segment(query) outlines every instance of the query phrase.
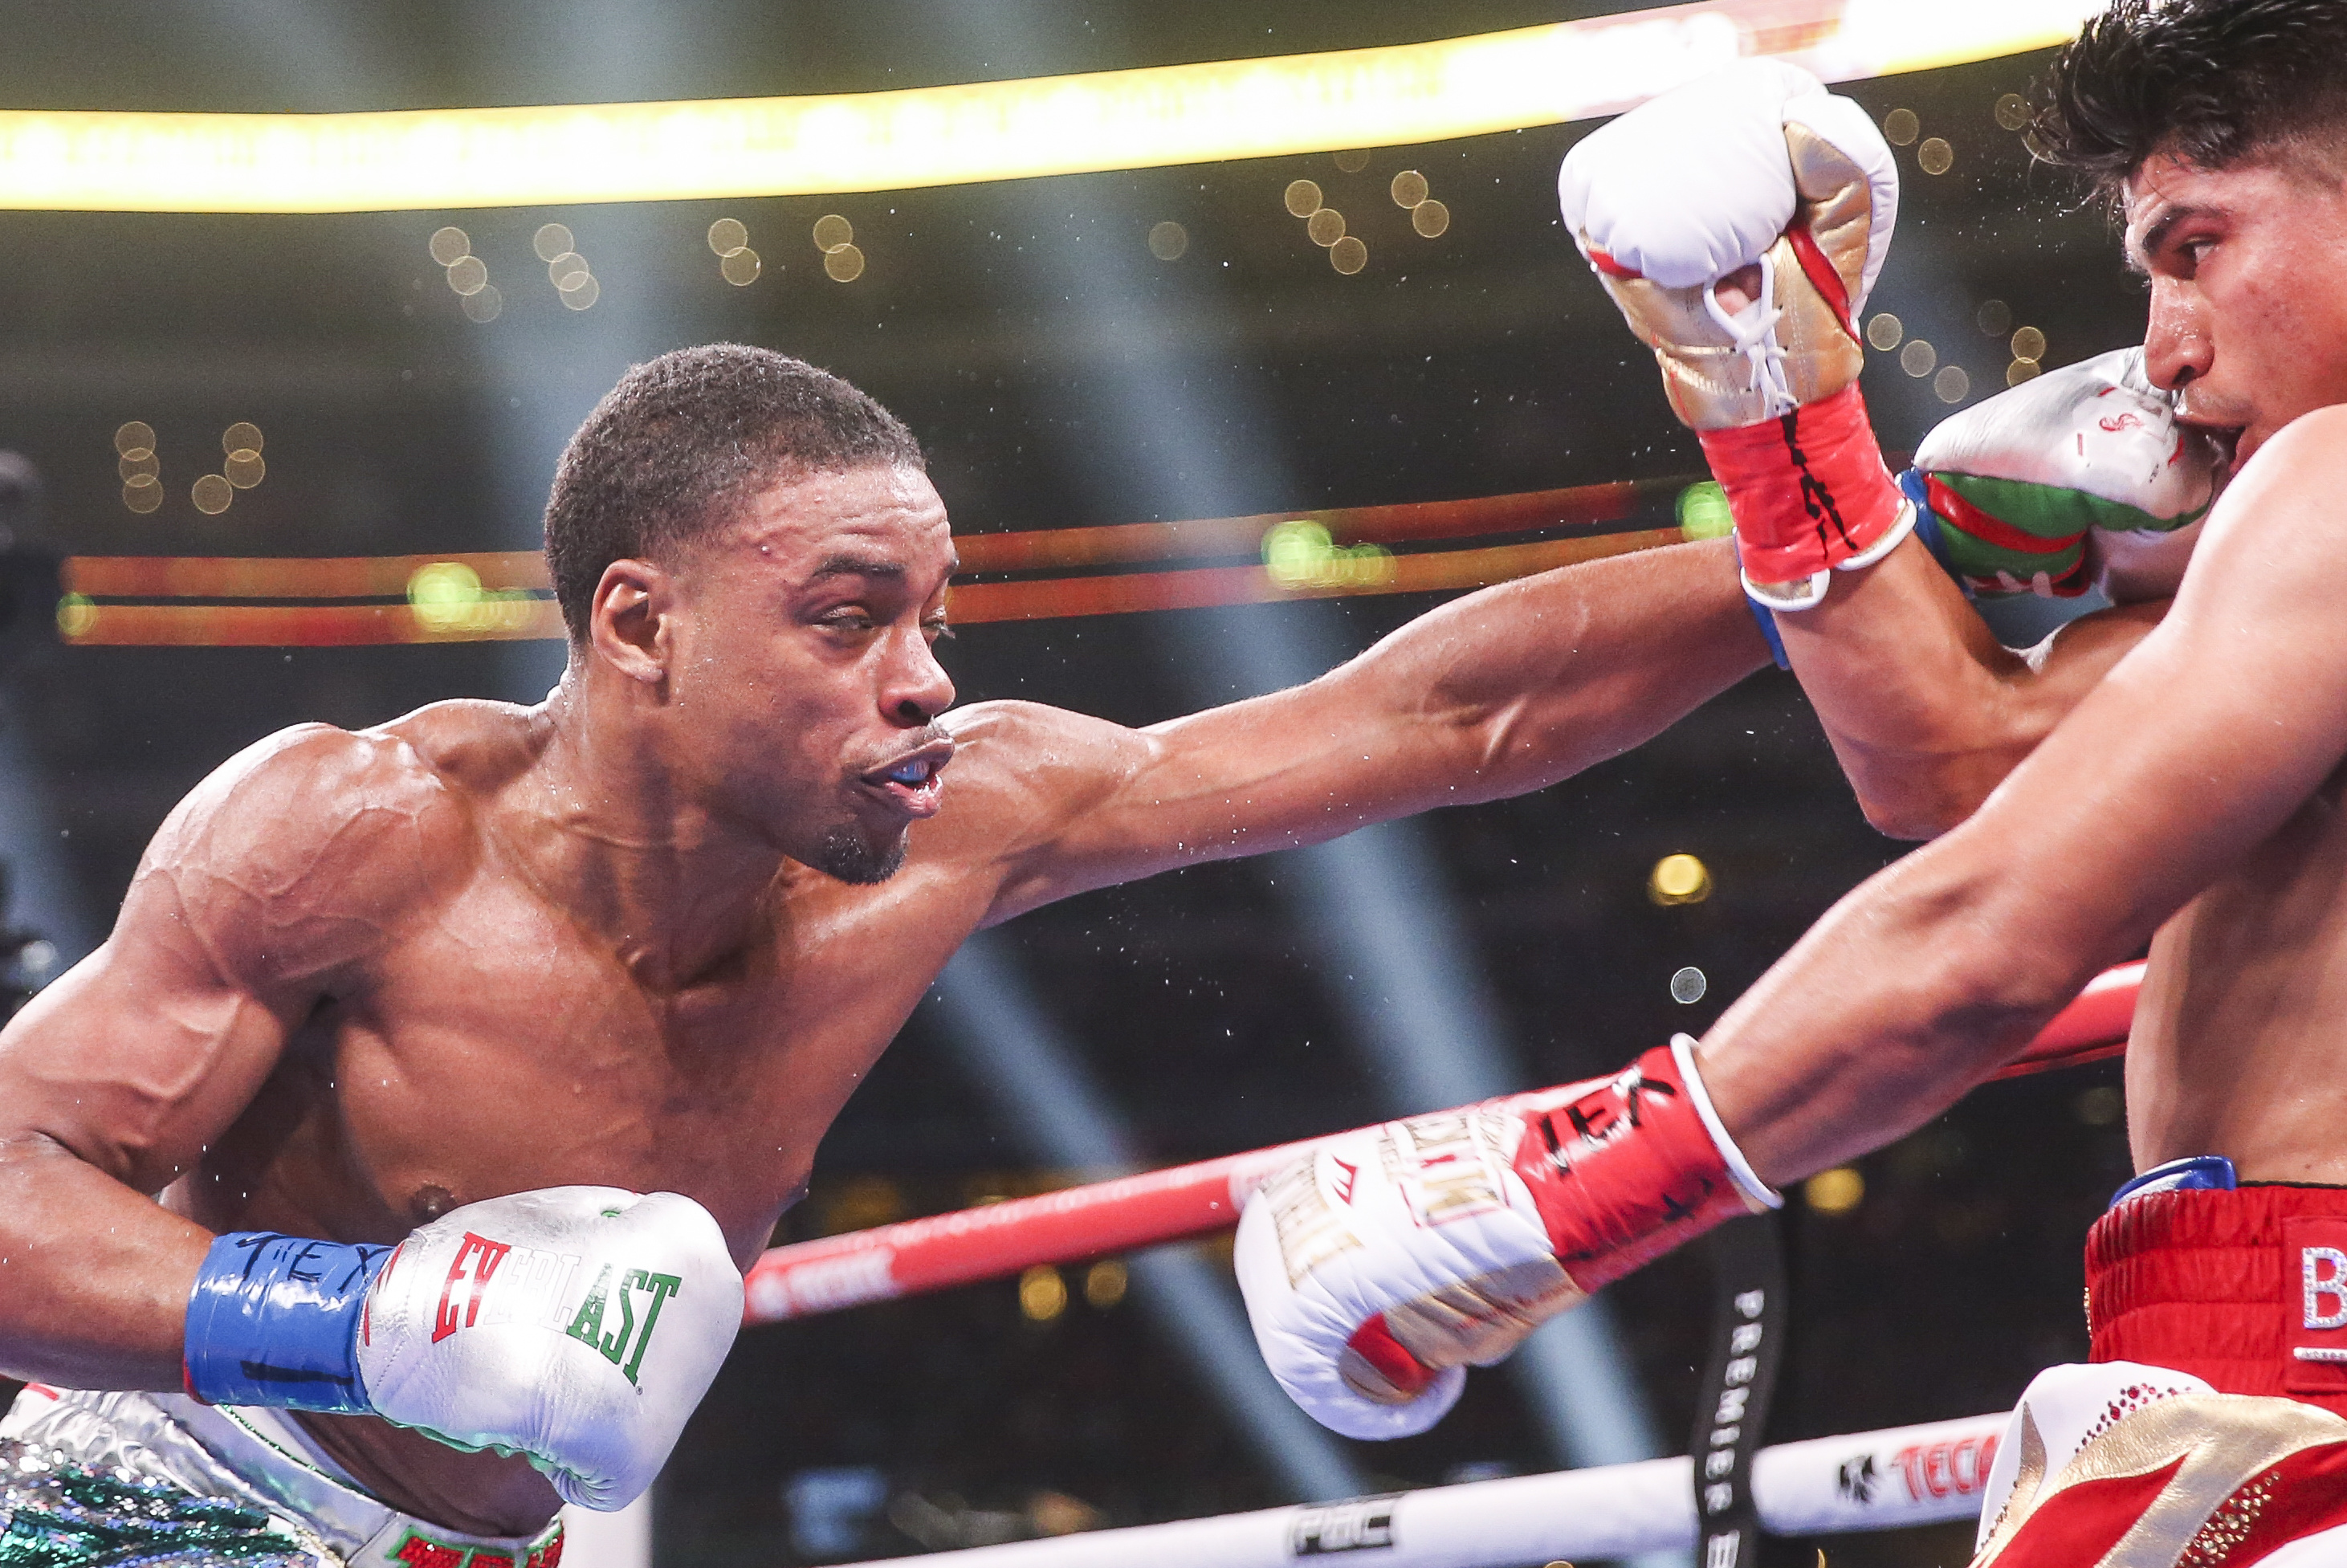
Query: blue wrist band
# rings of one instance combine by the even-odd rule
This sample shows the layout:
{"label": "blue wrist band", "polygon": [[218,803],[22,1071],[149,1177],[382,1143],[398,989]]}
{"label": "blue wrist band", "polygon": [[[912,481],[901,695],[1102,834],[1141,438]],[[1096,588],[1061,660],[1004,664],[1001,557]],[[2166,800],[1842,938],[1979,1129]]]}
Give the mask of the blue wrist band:
{"label": "blue wrist band", "polygon": [[1776,625],[1774,614],[1770,610],[1747,595],[1746,601],[1771,652],[1776,667],[1781,670],[1790,670],[1789,662],[1785,652],[1781,637]]}
{"label": "blue wrist band", "polygon": [[[1745,600],[1771,653],[1776,667],[1782,671],[1789,671],[1790,667],[1772,610],[1747,592]],[[1741,541],[1730,535],[1738,565],[1739,578],[1741,581]]]}
{"label": "blue wrist band", "polygon": [[184,1359],[187,1392],[208,1404],[270,1407],[333,1413],[367,1413],[369,1409],[356,1367],[355,1342],[368,1288],[391,1247],[340,1244],[267,1233],[232,1233],[214,1240],[190,1293],[186,1321]]}

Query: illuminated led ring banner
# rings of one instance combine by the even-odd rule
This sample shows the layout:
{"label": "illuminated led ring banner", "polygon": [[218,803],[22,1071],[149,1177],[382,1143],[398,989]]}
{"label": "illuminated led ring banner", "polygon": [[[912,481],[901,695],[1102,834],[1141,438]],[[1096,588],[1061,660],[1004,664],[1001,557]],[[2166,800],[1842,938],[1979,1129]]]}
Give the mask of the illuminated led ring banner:
{"label": "illuminated led ring banner", "polygon": [[[1615,1558],[1693,1545],[1696,1527],[1689,1459],[1683,1457],[1485,1481],[923,1555],[917,1561],[982,1568],[1290,1568],[1298,1559],[1360,1550],[1379,1568],[1478,1568],[1562,1559]],[[1762,1523],[1773,1535],[1796,1536],[1902,1528],[1978,1517],[1985,1479],[2010,1417],[2001,1413],[1785,1444],[1760,1451],[1755,1466],[1755,1488]]]}
{"label": "illuminated led ring banner", "polygon": [[[774,1248],[766,1252],[747,1276],[745,1319],[754,1324],[804,1317],[1013,1275],[1033,1266],[1076,1261],[1210,1234],[1235,1225],[1244,1199],[1273,1171],[1320,1140],[1307,1141]],[[2111,1057],[2123,1052],[2144,966],[2135,962],[2101,974],[1995,1077],[2012,1078]]]}
{"label": "illuminated led ring banner", "polygon": [[874,191],[1437,141],[1614,114],[1744,56],[1776,55],[1834,82],[1962,63],[2054,45],[2069,37],[2103,0],[1973,0],[1937,6],[1902,0],[1711,0],[1607,17],[1399,46],[861,94],[743,99],[304,115],[19,110],[0,112],[0,209],[256,213],[425,210]]}
{"label": "illuminated led ring banner", "polygon": [[[948,603],[957,625],[1372,594],[1474,589],[1568,565],[1726,532],[1725,503],[1713,485],[1682,477],[1605,483],[1491,497],[1239,517],[957,536],[962,574],[1017,579],[957,583]],[[565,633],[540,551],[359,558],[70,557],[63,562],[57,627],[66,642],[87,646],[321,646],[561,638]],[[1566,537],[1396,552],[1391,547],[1562,530]],[[1676,508],[1684,521],[1639,527],[1641,512],[1665,518]],[[1087,575],[1040,577],[1023,574],[1090,568]]]}

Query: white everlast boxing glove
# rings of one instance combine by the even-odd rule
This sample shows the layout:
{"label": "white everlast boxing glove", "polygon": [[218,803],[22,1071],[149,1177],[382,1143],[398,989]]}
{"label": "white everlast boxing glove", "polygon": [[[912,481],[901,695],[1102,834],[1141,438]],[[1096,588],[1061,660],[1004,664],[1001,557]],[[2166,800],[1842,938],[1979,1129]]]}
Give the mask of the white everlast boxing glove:
{"label": "white everlast boxing glove", "polygon": [[185,1343],[188,1392],[209,1402],[374,1414],[463,1449],[520,1453],[548,1476],[564,1501],[607,1512],[624,1506],[651,1484],[729,1349],[743,1317],[743,1286],[715,1221],[698,1203],[682,1195],[579,1185],[524,1193],[467,1204],[417,1230],[394,1248],[328,1243],[261,1232],[218,1237],[191,1292]]}
{"label": "white everlast boxing glove", "polygon": [[[1655,350],[1675,412],[1696,432],[1730,505],[1747,592],[1770,610],[1802,610],[1821,600],[1831,570],[1878,560],[1904,536],[1913,514],[1885,469],[1855,384],[1864,361],[1857,321],[1888,251],[1899,200],[1895,165],[1879,132],[1858,104],[1827,93],[1814,76],[1778,60],[1744,61],[1651,100],[1586,138],[1567,155],[1558,179],[1563,221],[1635,333]],[[1758,261],[1758,297],[1732,313],[1717,298],[1719,282]]]}
{"label": "white everlast boxing glove", "polygon": [[1901,485],[1922,509],[1918,526],[1943,564],[1974,594],[2068,597],[2100,585],[2117,603],[2173,596],[2216,491],[2225,455],[2209,434],[2176,421],[2172,396],[2147,382],[2141,347],[2116,351],[2045,374],[1947,418],[1926,436]]}
{"label": "white everlast boxing glove", "polygon": [[1541,1322],[1718,1222],[1781,1203],[1752,1171],[1714,1114],[1692,1061],[1693,1041],[1681,1035],[1616,1076],[1398,1122],[1327,1141],[1276,1172],[1246,1201],[1236,1241],[1235,1269],[1258,1344],[1276,1379],[1317,1420],[1347,1437],[1384,1440],[1423,1432],[1452,1407],[1463,1388],[1465,1367],[1500,1360]]}

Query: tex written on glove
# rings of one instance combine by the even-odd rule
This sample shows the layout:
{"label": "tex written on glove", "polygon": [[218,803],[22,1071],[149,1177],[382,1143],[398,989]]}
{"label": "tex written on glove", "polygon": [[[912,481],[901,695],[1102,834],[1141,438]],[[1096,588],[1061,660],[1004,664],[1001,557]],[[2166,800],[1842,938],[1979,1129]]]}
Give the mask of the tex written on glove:
{"label": "tex written on glove", "polygon": [[2149,384],[2140,346],[2106,354],[2047,373],[1948,417],[1926,436],[1901,486],[1923,511],[1918,527],[1944,565],[1974,594],[2071,597],[2100,585],[2119,603],[2173,595],[2216,491],[2224,453],[2209,435],[2177,422],[2171,395]]}
{"label": "tex written on glove", "polygon": [[[1890,551],[1911,525],[1912,511],[1885,469],[1856,384],[1864,360],[1856,321],[1889,251],[1899,193],[1891,151],[1863,110],[1795,66],[1751,59],[1658,97],[1584,138],[1566,157],[1558,179],[1563,221],[1635,333],[1655,351],[1674,410],[1697,435],[1729,502],[1747,592],[1770,610],[1802,610],[1821,600],[1831,568],[1865,566]],[[1722,282],[1758,262],[1758,297],[1733,313],[1717,297]]]}
{"label": "tex written on glove", "polygon": [[1681,1035],[1614,1077],[1409,1119],[1328,1140],[1275,1173],[1245,1203],[1235,1262],[1258,1344],[1275,1378],[1307,1413],[1340,1434],[1367,1440],[1409,1436],[1427,1430],[1452,1407],[1463,1388],[1465,1367],[1500,1360],[1541,1322],[1723,1220],[1778,1204],[1721,1127],[1696,1071],[1692,1040]]}
{"label": "tex written on glove", "polygon": [[518,1452],[548,1476],[564,1501],[607,1512],[622,1507],[650,1485],[726,1355],[743,1316],[743,1286],[715,1220],[690,1197],[575,1185],[522,1193],[461,1206],[387,1249],[250,1232],[215,1239],[190,1295],[184,1343],[187,1392],[204,1402],[376,1415],[461,1449]]}

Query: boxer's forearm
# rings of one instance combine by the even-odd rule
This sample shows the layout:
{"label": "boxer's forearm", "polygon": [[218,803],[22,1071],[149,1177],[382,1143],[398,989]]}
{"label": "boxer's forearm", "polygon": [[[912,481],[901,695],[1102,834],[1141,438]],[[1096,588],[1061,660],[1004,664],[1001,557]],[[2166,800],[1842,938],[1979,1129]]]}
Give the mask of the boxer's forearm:
{"label": "boxer's forearm", "polygon": [[180,1389],[184,1324],[190,1289],[213,1236],[201,1227],[157,1205],[41,1134],[20,1132],[0,1137],[0,1374],[80,1389],[173,1390]]}
{"label": "boxer's forearm", "polygon": [[2034,661],[2004,648],[1919,541],[1911,538],[1876,566],[1840,574],[1823,602],[1812,610],[1777,617],[1786,651],[1871,824],[1891,836],[1932,837],[1965,819],[2157,620],[2164,604],[2131,606],[2082,618],[2059,632]]}
{"label": "boxer's forearm", "polygon": [[1415,620],[1346,665],[1307,685],[1158,727],[1162,753],[1132,794],[1175,799],[1161,784],[1228,784],[1222,812],[1237,849],[1265,848],[1267,830],[1292,843],[1318,842],[1368,824],[1440,806],[1502,798],[1547,785],[1642,743],[1768,661],[1766,645],[1738,589],[1725,540],[1657,549],[1565,569],[1468,595]]}
{"label": "boxer's forearm", "polygon": [[1410,794],[1386,815],[1473,798],[1496,799],[1542,787],[1641,744],[1769,660],[1766,644],[1737,580],[1731,548],[1721,540],[1674,547],[1559,570],[1466,597],[1414,620],[1343,669],[1306,689],[1385,732],[1394,743],[1389,761]]}
{"label": "boxer's forearm", "polygon": [[1928,863],[1944,844],[1890,868],[1842,901],[1706,1033],[1698,1065],[1723,1122],[1763,1180],[1779,1187],[1882,1146],[1931,1121],[2020,1050],[2097,969],[2100,960],[2124,957],[2117,934],[2103,942],[2017,943],[2003,912],[1993,865],[1966,854],[1954,865]]}
{"label": "boxer's forearm", "polygon": [[[989,924],[1075,893],[1199,862],[1317,844],[1368,825],[1440,806],[1487,801],[1542,787],[1640,743],[1767,661],[1767,647],[1744,600],[1726,541],[1659,548],[1568,568],[1466,596],[1418,619],[1345,666],[1305,685],[1135,732],[1032,704],[984,704],[961,712],[954,731],[964,745],[959,816],[928,840],[934,854],[973,854],[1009,864]],[[995,773],[983,759],[997,749],[1006,764]]]}

